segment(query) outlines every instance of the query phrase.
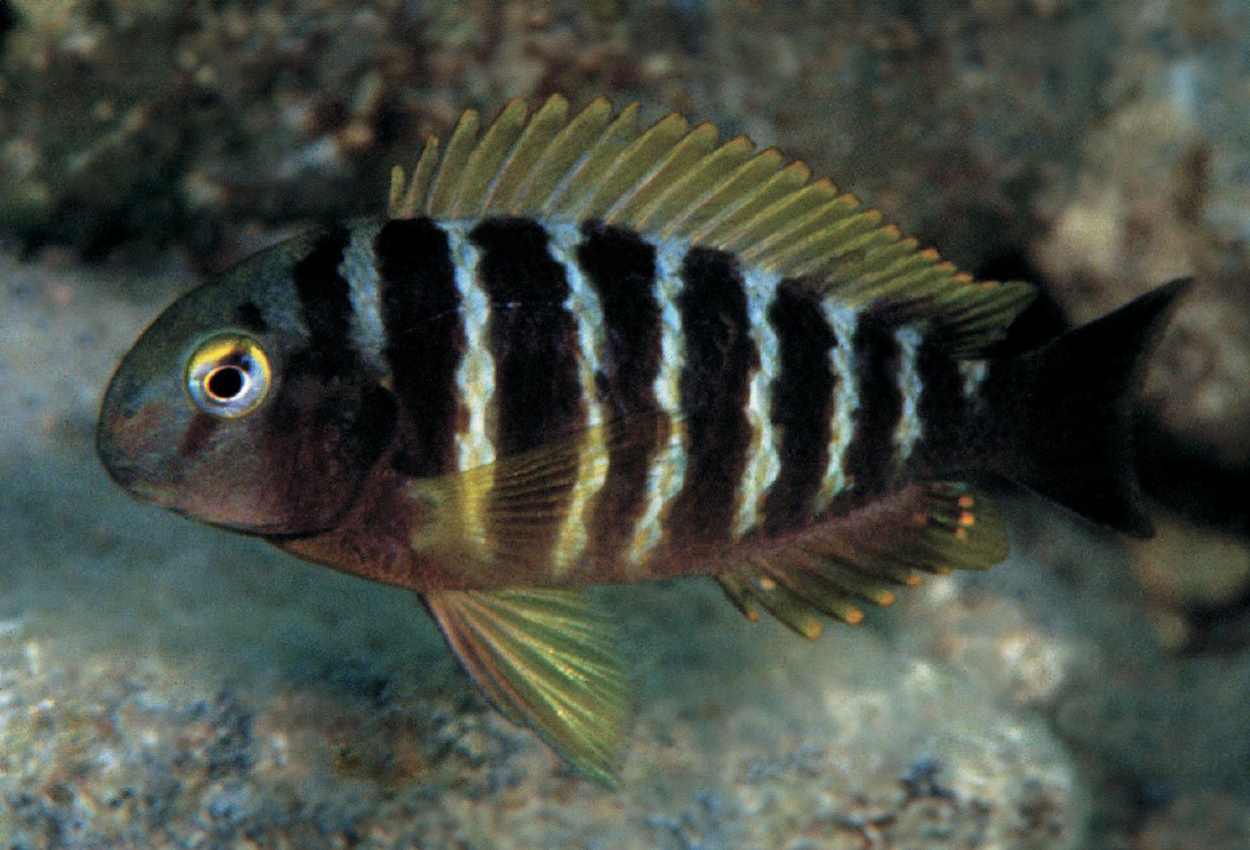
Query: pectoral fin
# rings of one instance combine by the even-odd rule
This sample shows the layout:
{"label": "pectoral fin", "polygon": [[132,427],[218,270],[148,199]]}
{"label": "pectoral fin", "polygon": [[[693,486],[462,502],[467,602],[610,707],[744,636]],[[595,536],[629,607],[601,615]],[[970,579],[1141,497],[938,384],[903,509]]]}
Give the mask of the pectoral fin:
{"label": "pectoral fin", "polygon": [[584,775],[610,787],[615,784],[613,767],[624,738],[624,722],[627,709],[626,680],[615,646],[615,630],[608,613],[581,590],[535,588],[494,591],[438,591],[421,597],[457,658],[494,705],[513,722],[529,726],[551,747]]}
{"label": "pectoral fin", "polygon": [[488,575],[492,585],[533,586],[553,578],[556,585],[565,571],[575,568],[588,546],[590,529],[588,507],[608,483],[609,469],[648,463],[655,474],[680,456],[682,420],[657,412],[632,416],[556,438],[529,450],[502,457],[489,464],[440,477],[410,482],[408,491],[423,505],[432,506],[435,521],[422,523],[410,543],[416,552],[438,552],[444,561],[460,563],[479,578]]}

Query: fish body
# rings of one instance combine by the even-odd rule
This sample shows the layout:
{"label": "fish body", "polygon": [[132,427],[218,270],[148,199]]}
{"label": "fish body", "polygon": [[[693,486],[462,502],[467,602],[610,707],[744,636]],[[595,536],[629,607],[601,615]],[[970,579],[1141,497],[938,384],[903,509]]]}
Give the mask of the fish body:
{"label": "fish body", "polygon": [[674,117],[637,130],[632,106],[617,115],[601,100],[570,119],[563,99],[553,98],[533,114],[515,102],[482,135],[469,112],[443,150],[428,144],[410,181],[396,174],[387,218],[346,223],[272,247],[183,297],[162,314],[123,360],[104,398],[97,444],[109,474],[131,492],[179,513],[265,539],[307,560],[417,592],[478,685],[508,717],[528,724],[582,772],[606,782],[623,734],[625,680],[612,649],[611,619],[579,587],[701,574],[713,576],[748,617],[766,609],[801,634],[816,636],[819,612],[856,623],[863,601],[886,605],[920,573],[986,568],[1007,555],[1001,522],[974,481],[987,474],[1009,476],[1096,520],[1142,536],[1151,531],[1131,469],[1128,400],[1137,364],[1184,283],[1168,285],[1031,353],[995,358],[994,347],[1033,295],[1025,283],[976,283],[800,166]]}

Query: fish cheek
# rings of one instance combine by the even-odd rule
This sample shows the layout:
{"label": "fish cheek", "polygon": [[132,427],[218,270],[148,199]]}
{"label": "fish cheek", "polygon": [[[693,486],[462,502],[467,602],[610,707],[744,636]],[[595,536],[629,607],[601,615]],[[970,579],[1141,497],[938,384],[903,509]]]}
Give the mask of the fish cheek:
{"label": "fish cheek", "polygon": [[389,447],[395,430],[396,406],[393,397],[384,388],[363,382],[322,380],[307,376],[286,381],[266,414],[262,441],[267,475],[272,487],[271,526],[281,533],[308,533],[330,529],[353,506],[370,472]]}

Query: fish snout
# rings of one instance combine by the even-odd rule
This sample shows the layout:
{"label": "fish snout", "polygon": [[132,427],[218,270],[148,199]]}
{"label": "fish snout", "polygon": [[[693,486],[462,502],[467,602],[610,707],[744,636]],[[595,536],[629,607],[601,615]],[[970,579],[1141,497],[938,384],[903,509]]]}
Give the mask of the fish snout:
{"label": "fish snout", "polygon": [[170,456],[177,444],[178,418],[168,405],[155,402],[134,403],[110,386],[103,403],[96,431],[95,447],[97,455],[110,478],[133,495],[151,500],[159,487],[170,484]]}

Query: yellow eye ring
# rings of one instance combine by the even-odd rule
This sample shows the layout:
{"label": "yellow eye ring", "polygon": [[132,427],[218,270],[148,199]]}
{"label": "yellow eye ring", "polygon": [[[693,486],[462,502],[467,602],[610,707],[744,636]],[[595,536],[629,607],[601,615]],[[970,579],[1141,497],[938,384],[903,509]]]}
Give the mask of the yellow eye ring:
{"label": "yellow eye ring", "polygon": [[266,397],[271,383],[272,370],[268,356],[256,341],[236,332],[213,337],[201,343],[190,356],[186,370],[186,387],[191,400],[204,412],[224,418],[238,418],[255,410]]}

